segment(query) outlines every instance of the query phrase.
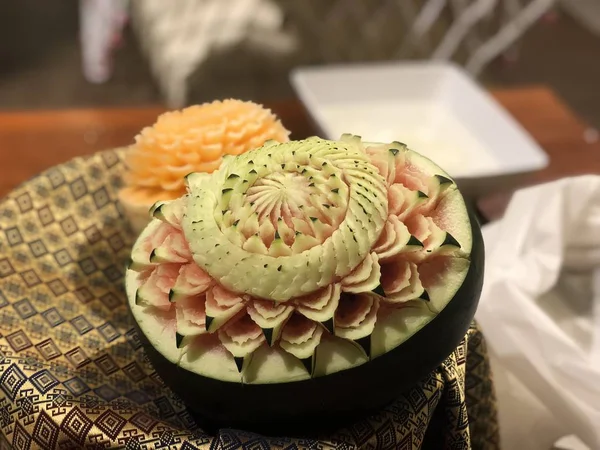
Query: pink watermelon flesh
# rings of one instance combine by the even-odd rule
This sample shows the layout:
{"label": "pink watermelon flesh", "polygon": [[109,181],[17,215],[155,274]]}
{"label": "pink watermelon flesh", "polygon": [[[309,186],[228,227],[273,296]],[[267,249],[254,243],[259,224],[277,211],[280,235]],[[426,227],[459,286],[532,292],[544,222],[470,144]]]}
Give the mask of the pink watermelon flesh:
{"label": "pink watermelon flesh", "polygon": [[[220,340],[228,351],[233,355],[234,359],[239,358],[244,358],[253,352],[265,342],[265,338],[260,327],[247,315],[246,315],[232,323],[229,323],[218,331],[218,335]],[[241,372],[243,361],[238,360],[238,368]]]}
{"label": "pink watermelon flesh", "polygon": [[177,324],[177,332],[181,335],[197,335],[206,333],[206,300],[205,295],[195,295],[197,296],[183,297],[176,302],[175,308]]}
{"label": "pink watermelon flesh", "polygon": [[299,359],[303,364],[307,372],[312,375],[314,371],[314,356],[316,349],[320,343],[325,330],[315,322],[308,319],[298,314],[293,314],[286,324],[281,335],[280,345],[283,350]]}
{"label": "pink watermelon flesh", "polygon": [[296,344],[301,344],[307,342],[314,334],[318,327],[316,323],[299,314],[293,314],[283,330],[282,337],[283,340],[293,345]]}
{"label": "pink watermelon flesh", "polygon": [[181,265],[178,277],[175,284],[171,290],[171,300],[175,301],[180,297],[187,297],[201,294],[207,291],[213,284],[213,279],[195,263],[192,262]]}
{"label": "pink watermelon flesh", "polygon": [[[328,371],[343,370],[394,348],[394,342],[378,343],[376,348],[366,341],[386,315],[418,302],[434,313],[441,310],[460,286],[469,266],[471,231],[462,198],[453,182],[432,163],[398,144],[388,145],[369,145],[353,160],[336,150],[346,165],[344,170],[327,163],[326,156],[301,157],[296,164],[282,162],[280,171],[266,172],[251,160],[252,152],[243,156],[248,175],[225,176],[215,213],[202,219],[187,219],[185,211],[194,204],[194,190],[179,200],[158,204],[153,211],[154,219],[139,238],[133,250],[130,282],[137,290],[132,306],[134,313],[154,315],[168,338],[176,340],[176,346],[163,347],[164,352],[183,352],[169,357],[199,373],[228,380],[235,379],[235,373],[247,373],[241,380],[259,382],[268,369],[282,379],[315,375],[315,367],[327,367]],[[251,266],[241,281],[268,284],[271,279],[260,275],[262,269],[277,270],[281,279],[271,286],[283,283],[310,285],[335,280],[323,286],[285,301],[256,297],[231,288],[230,282],[214,276],[212,268],[224,254],[222,248],[237,252],[242,263],[246,254],[261,255],[263,263]],[[196,251],[198,241],[191,239],[185,220],[193,226],[215,219],[222,233],[209,240],[211,259],[199,259]],[[374,215],[364,208],[378,199],[378,190],[385,189],[384,203],[378,206],[378,214],[386,209],[387,218],[373,235],[369,230],[370,246],[356,238],[355,231],[373,226]],[[360,195],[353,196],[347,177],[358,172],[369,160],[374,170],[358,177]],[[363,356],[351,356],[348,350],[335,350],[340,338],[360,346]],[[323,353],[331,362],[317,362],[319,344],[326,341]],[[320,247],[332,249],[315,259],[310,258]],[[205,364],[224,366],[222,374]],[[298,260],[290,271],[285,261]],[[277,369],[276,364],[284,364],[288,369]],[[344,232],[338,231],[345,223],[349,224]],[[316,278],[309,269],[321,272]],[[294,359],[302,363],[298,366],[291,363]],[[342,269],[345,276],[335,276]]]}

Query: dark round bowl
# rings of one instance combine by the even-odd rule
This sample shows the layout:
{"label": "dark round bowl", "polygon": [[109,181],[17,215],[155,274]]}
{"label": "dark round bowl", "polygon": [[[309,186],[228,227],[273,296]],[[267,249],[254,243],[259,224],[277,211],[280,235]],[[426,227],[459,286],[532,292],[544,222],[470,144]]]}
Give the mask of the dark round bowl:
{"label": "dark round bowl", "polygon": [[203,377],[173,364],[163,357],[149,342],[138,327],[138,333],[147,354],[156,371],[170,388],[181,397],[198,423],[210,432],[220,428],[236,428],[272,436],[277,435],[310,436],[346,425],[382,408],[411,388],[443,362],[462,341],[474,317],[483,284],[484,262],[484,246],[480,228],[475,216],[470,212],[473,240],[470,268],[462,285],[448,305],[429,323],[397,348],[360,366],[329,375],[308,380],[277,384],[246,385]]}

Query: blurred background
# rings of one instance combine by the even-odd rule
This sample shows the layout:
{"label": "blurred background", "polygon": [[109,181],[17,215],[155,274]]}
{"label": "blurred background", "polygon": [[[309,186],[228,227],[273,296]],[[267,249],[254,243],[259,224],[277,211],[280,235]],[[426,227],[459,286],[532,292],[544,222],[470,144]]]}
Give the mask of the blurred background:
{"label": "blurred background", "polygon": [[[451,61],[461,66],[486,89],[541,85],[544,89],[500,90],[495,97],[517,121],[510,122],[469,84],[451,83],[436,96],[420,76],[402,78],[413,82],[402,85],[396,77],[388,77],[388,86],[356,80],[342,84],[337,77],[321,85],[318,79],[308,91],[325,105],[332,90],[343,100],[360,90],[379,91],[378,103],[394,102],[404,115],[384,109],[377,118],[360,103],[342,102],[340,123],[356,132],[358,125],[348,125],[346,113],[364,113],[355,121],[385,129],[383,117],[394,123],[388,129],[425,154],[428,147],[438,152],[436,158],[470,172],[458,184],[474,198],[488,220],[501,217],[514,187],[587,173],[600,174],[600,0],[60,0],[0,0],[0,198],[27,178],[73,157],[128,144],[143,126],[152,124],[165,107],[174,108],[229,97],[281,106],[277,112],[294,133],[307,135],[313,132],[300,108],[305,99],[293,100],[298,96],[289,79],[292,68],[343,63],[416,60]],[[577,422],[581,417],[561,407],[550,413],[544,402],[525,408],[509,377],[497,376],[495,383],[504,414],[501,428],[514,432],[515,444],[505,448],[547,449],[558,437],[583,430],[558,418],[557,411]],[[573,391],[588,397],[582,388],[584,361],[571,381],[579,387]],[[573,324],[594,316],[575,305]],[[76,108],[139,107],[120,111]],[[546,386],[532,376],[527,387]],[[597,433],[599,420],[590,420],[589,429]],[[537,441],[536,446],[523,444],[523,435]],[[565,304],[582,295],[565,295]],[[390,97],[389,85],[402,93]],[[522,133],[518,121],[534,139]],[[589,396],[590,404],[600,397]],[[51,111],[32,114],[35,109]]]}
{"label": "blurred background", "polygon": [[402,59],[439,59],[457,61],[486,86],[509,86],[537,83],[548,84],[586,120],[600,126],[600,88],[600,3],[596,0],[409,0],[404,1],[372,0],[180,0],[173,2],[158,0],[65,0],[58,2],[36,0],[4,1],[0,5],[0,109],[55,108],[161,104],[173,107],[229,96],[264,101],[294,96],[287,75],[292,66],[333,62]]}

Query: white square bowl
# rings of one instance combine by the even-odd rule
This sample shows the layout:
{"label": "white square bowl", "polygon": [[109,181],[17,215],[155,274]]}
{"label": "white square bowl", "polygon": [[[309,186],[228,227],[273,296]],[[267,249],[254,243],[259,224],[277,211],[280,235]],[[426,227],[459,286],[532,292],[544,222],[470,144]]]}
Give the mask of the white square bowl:
{"label": "white square bowl", "polygon": [[291,74],[291,83],[324,137],[337,140],[343,132],[359,135],[366,141],[390,142],[394,140],[404,142],[412,149],[430,158],[454,177],[466,195],[477,196],[496,190],[516,186],[523,176],[547,166],[548,156],[516,121],[484,90],[459,67],[450,63],[424,62],[393,62],[387,63],[309,67],[296,68]]}

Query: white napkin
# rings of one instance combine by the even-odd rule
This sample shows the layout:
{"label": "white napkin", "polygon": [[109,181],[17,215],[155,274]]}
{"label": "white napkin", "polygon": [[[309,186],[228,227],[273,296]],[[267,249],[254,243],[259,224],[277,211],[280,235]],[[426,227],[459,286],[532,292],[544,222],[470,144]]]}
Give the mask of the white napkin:
{"label": "white napkin", "polygon": [[524,189],[514,195],[504,216],[500,221],[485,226],[483,231],[486,248],[486,266],[484,287],[477,317],[490,348],[499,406],[502,446],[507,449],[548,450],[561,436],[574,434],[592,449],[600,449],[600,176],[580,176]]}

